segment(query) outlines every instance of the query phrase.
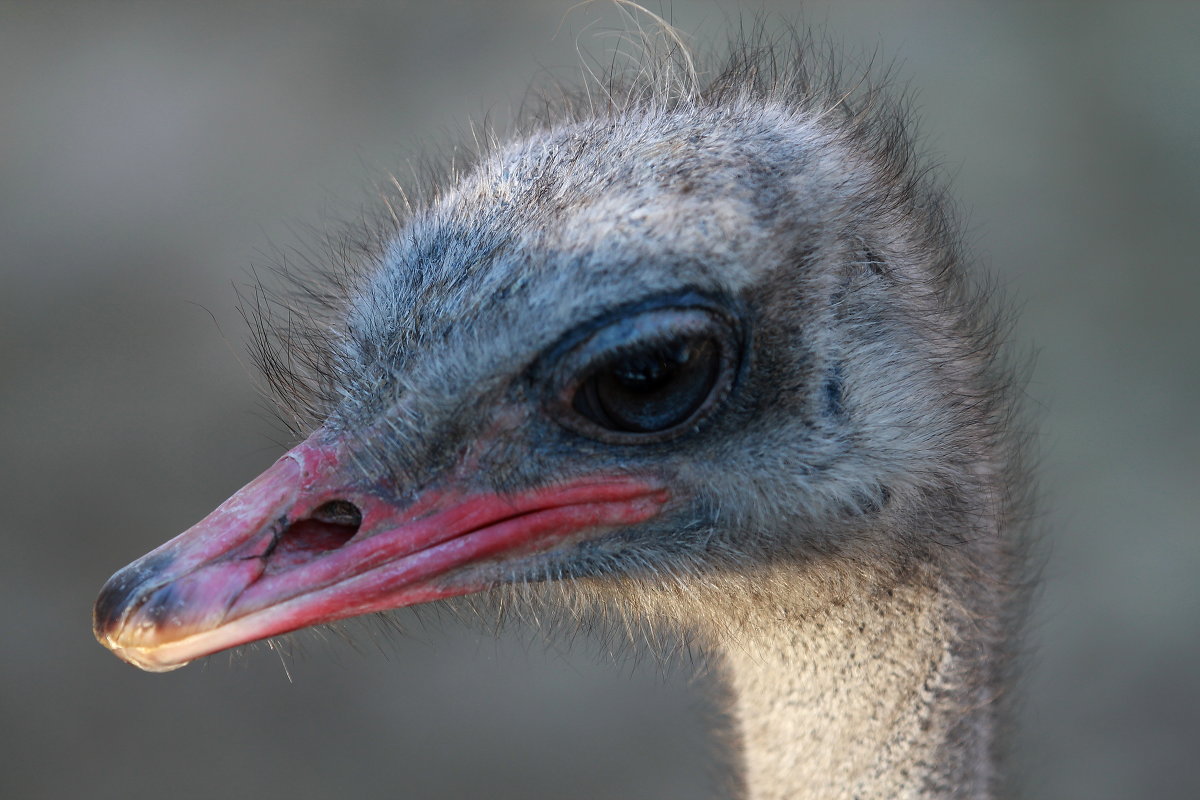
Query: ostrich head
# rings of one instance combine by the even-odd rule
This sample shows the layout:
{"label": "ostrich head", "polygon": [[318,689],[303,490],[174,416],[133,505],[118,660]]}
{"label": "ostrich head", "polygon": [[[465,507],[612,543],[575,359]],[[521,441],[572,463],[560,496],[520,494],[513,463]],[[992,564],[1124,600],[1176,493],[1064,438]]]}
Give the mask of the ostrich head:
{"label": "ostrich head", "polygon": [[1011,510],[1005,483],[1014,466],[1005,430],[1011,401],[996,355],[993,320],[960,274],[958,244],[939,195],[914,167],[900,112],[870,91],[857,101],[810,81],[801,67],[770,71],[747,59],[696,91],[631,93],[623,103],[585,107],[490,150],[385,235],[330,291],[337,314],[312,322],[316,334],[296,352],[264,351],[281,386],[290,391],[298,380],[281,369],[284,356],[315,365],[319,423],[306,439],[199,524],[113,576],[95,605],[95,634],[120,657],[147,670],[165,671],[221,649],[331,620],[457,595],[553,582],[697,628],[727,631],[760,624],[747,607],[820,603],[902,581],[954,587],[954,605],[977,626],[1006,547],[996,535]]}

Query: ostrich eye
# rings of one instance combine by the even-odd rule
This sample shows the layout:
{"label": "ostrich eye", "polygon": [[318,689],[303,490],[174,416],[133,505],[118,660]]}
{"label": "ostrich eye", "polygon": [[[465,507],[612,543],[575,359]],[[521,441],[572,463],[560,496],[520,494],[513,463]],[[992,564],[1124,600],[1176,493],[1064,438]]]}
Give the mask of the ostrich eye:
{"label": "ostrich eye", "polygon": [[560,400],[558,416],[566,425],[594,438],[631,443],[663,439],[684,432],[715,408],[728,389],[734,372],[735,338],[728,322],[705,309],[656,309],[622,319],[592,334],[563,360],[570,376]]}
{"label": "ostrich eye", "polygon": [[624,355],[601,367],[586,378],[574,396],[572,406],[581,415],[611,431],[637,433],[661,432],[680,425],[692,417],[712,391],[720,374],[721,356],[719,345],[711,338],[690,341],[684,340],[651,347]]}

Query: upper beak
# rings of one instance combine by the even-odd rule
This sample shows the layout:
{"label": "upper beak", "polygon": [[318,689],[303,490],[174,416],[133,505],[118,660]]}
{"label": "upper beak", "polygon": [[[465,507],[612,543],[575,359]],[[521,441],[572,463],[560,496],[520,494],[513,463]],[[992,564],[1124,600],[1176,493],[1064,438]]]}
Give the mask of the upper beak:
{"label": "upper beak", "polygon": [[93,625],[96,638],[122,659],[149,671],[166,671],[226,648],[324,622],[481,590],[501,580],[504,570],[467,567],[502,563],[551,548],[574,535],[594,535],[658,515],[668,498],[661,484],[623,477],[601,476],[510,494],[474,492],[455,486],[422,492],[414,503],[396,504],[396,492],[382,485],[366,486],[345,462],[343,443],[319,430],[192,528],[111,576],[94,605]]}

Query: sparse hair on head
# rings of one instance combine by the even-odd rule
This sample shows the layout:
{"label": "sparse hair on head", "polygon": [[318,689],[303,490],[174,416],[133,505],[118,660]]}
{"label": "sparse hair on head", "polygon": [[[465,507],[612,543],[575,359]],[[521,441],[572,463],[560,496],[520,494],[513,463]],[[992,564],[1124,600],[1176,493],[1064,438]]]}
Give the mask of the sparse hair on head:
{"label": "sparse hair on head", "polygon": [[595,34],[608,48],[599,54],[579,46],[580,65],[566,81],[547,71],[527,90],[511,120],[500,128],[475,120],[452,146],[433,147],[408,161],[407,177],[394,172],[375,182],[374,201],[359,208],[357,216],[301,230],[301,245],[268,253],[265,263],[239,291],[239,309],[251,330],[250,354],[265,382],[261,390],[281,422],[295,436],[305,435],[323,421],[343,398],[336,385],[347,308],[368,277],[379,269],[389,245],[413,217],[484,160],[514,142],[563,125],[651,114],[768,105],[819,121],[822,127],[871,160],[875,175],[895,204],[917,203],[927,210],[931,237],[954,236],[957,229],[927,154],[918,153],[911,113],[903,95],[894,92],[891,67],[878,68],[874,56],[848,61],[843,48],[832,38],[795,23],[763,17],[741,24],[723,47],[701,51],[665,19],[628,0],[585,0],[571,10],[610,1],[626,19],[624,27]]}

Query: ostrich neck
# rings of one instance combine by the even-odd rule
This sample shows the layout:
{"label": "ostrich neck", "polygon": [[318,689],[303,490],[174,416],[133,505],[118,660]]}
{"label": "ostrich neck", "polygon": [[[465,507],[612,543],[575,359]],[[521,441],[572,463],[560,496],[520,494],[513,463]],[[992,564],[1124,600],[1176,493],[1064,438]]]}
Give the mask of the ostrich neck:
{"label": "ostrich neck", "polygon": [[961,605],[932,585],[867,579],[856,588],[843,583],[815,604],[811,589],[791,602],[776,594],[748,613],[742,633],[724,647],[724,664],[743,747],[745,789],[748,798],[884,798],[987,797],[991,782],[992,709],[986,683],[973,678],[986,655],[977,642],[966,642],[971,626],[962,625]]}

